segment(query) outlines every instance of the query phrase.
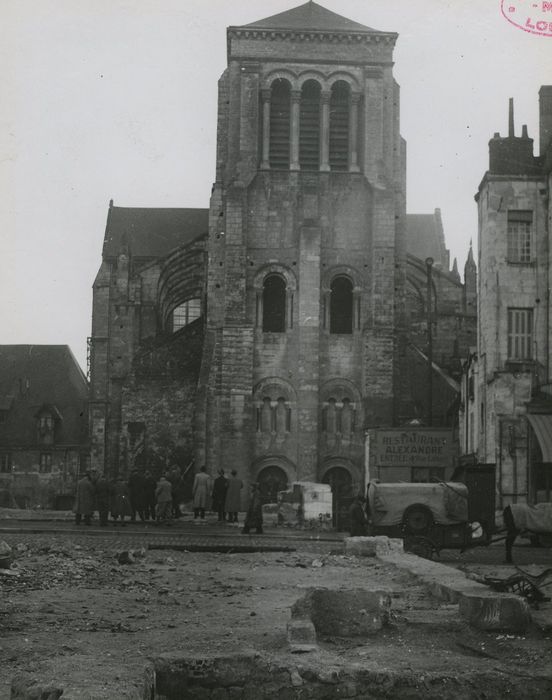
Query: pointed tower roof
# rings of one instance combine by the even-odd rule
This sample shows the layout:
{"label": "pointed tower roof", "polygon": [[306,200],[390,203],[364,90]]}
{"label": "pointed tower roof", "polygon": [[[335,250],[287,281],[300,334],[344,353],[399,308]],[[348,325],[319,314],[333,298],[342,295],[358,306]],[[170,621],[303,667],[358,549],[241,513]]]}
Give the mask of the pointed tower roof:
{"label": "pointed tower roof", "polygon": [[371,33],[378,31],[351,20],[329,10],[311,1],[294,8],[246,25],[248,27],[257,29],[280,30],[290,29],[295,30],[328,31],[362,32]]}
{"label": "pointed tower roof", "polygon": [[473,253],[472,245],[472,241],[470,239],[470,246],[467,259],[466,261],[465,268],[471,267],[476,268],[476,266]]}
{"label": "pointed tower roof", "polygon": [[458,270],[458,266],[456,257],[455,256],[453,263],[451,274],[457,281],[460,281],[460,275]]}

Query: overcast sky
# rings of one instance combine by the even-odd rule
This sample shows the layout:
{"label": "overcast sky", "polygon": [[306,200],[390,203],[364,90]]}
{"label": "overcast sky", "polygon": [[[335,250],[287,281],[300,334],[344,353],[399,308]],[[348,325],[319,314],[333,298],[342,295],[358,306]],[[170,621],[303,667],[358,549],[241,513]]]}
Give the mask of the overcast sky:
{"label": "overcast sky", "polygon": [[[101,249],[109,200],[120,206],[207,207],[215,166],[217,79],[226,66],[226,26],[250,23],[301,4],[287,0],[0,0],[0,229],[0,343],[69,344],[85,370],[86,338],[90,333],[92,284],[101,261]],[[476,206],[472,198],[487,167],[488,141],[496,130],[506,134],[508,97],[515,98],[517,135],[526,122],[538,153],[538,88],[552,82],[552,38],[526,33],[504,20],[498,0],[323,0],[320,5],[372,28],[400,33],[395,50],[395,75],[401,87],[401,131],[408,144],[408,213],[423,213],[441,207],[447,244],[462,271],[471,238],[477,239]]]}

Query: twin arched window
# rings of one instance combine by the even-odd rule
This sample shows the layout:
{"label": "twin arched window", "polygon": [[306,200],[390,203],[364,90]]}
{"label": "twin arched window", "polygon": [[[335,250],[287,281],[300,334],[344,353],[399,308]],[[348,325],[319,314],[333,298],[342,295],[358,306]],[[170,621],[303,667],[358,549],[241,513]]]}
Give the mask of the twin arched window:
{"label": "twin arched window", "polygon": [[333,435],[340,434],[347,437],[355,430],[355,418],[356,408],[354,403],[350,399],[346,397],[342,399],[331,397],[324,404],[322,415],[322,430],[328,435]]}
{"label": "twin arched window", "polygon": [[284,397],[280,397],[276,400],[272,400],[270,396],[265,396],[257,415],[257,428],[258,432],[269,433],[275,433],[282,436],[291,431],[291,409],[289,403]]}
{"label": "twin arched window", "polygon": [[349,83],[341,80],[334,83],[328,93],[323,92],[320,83],[313,79],[306,80],[300,91],[292,90],[290,82],[280,77],[272,83],[270,90],[264,91],[263,118],[264,129],[263,142],[263,167],[309,171],[327,170],[338,171],[348,171],[351,164],[356,170],[356,131],[358,98],[354,103],[355,117],[353,134],[351,128],[352,93]]}

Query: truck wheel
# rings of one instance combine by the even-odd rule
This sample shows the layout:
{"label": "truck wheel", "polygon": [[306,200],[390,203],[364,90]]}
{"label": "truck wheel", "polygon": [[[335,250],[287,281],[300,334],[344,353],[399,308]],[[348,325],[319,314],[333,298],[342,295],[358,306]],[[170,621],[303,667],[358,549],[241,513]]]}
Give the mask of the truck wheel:
{"label": "truck wheel", "polygon": [[426,507],[422,505],[412,505],[406,509],[403,515],[403,527],[409,534],[420,535],[426,533],[430,528],[433,523],[433,517],[430,510]]}

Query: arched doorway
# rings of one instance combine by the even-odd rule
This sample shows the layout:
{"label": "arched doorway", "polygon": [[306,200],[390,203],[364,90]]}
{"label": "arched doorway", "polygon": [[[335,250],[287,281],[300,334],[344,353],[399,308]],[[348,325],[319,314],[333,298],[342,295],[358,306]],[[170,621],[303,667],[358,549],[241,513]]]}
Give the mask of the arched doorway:
{"label": "arched doorway", "polygon": [[347,530],[349,525],[349,508],[353,499],[353,486],[351,474],[346,468],[337,466],[329,469],[323,477],[322,482],[330,485],[332,492],[332,501],[333,523],[334,527],[339,530]]}
{"label": "arched doorway", "polygon": [[276,465],[270,465],[262,469],[259,473],[257,478],[260,488],[261,500],[263,504],[270,503],[277,503],[277,492],[287,490],[288,484],[288,479],[284,470]]}

